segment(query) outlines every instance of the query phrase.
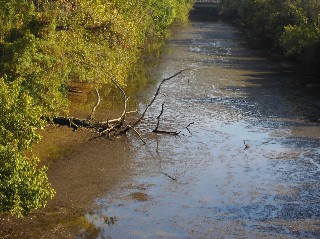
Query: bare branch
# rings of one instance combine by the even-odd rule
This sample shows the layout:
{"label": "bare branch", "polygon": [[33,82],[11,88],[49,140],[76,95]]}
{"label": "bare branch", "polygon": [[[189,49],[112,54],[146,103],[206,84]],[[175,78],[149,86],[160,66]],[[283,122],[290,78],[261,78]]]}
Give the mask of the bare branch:
{"label": "bare branch", "polygon": [[161,107],[161,111],[157,118],[157,124],[155,129],[153,130],[156,131],[157,131],[160,123],[160,118],[163,113],[164,109],[164,102]]}
{"label": "bare branch", "polygon": [[146,113],[149,108],[153,103],[158,95],[159,95],[160,89],[164,82],[165,82],[181,74],[184,70],[183,68],[182,70],[181,70],[173,75],[169,77],[162,80],[159,85],[155,94],[153,98],[147,106],[140,117],[133,125],[134,126],[136,126],[144,117]]}
{"label": "bare branch", "polygon": [[122,114],[120,118],[122,122],[125,121],[126,114],[127,108],[127,101],[128,99],[125,92],[118,82],[117,81],[117,80],[112,77],[111,78],[112,82],[115,84],[118,89],[122,92],[124,99],[124,109]]}
{"label": "bare branch", "polygon": [[175,131],[170,131],[156,130],[151,131],[154,133],[163,134],[175,135],[179,135],[180,134],[180,130],[179,132]]}
{"label": "bare branch", "polygon": [[187,129],[193,124],[195,123],[193,122],[189,123],[186,127]]}
{"label": "bare branch", "polygon": [[178,179],[171,176],[164,172],[160,172],[169,178],[175,181]]}
{"label": "bare branch", "polygon": [[131,114],[138,113],[138,111],[136,110],[132,110],[134,111],[128,111],[127,114]]}
{"label": "bare branch", "polygon": [[73,121],[69,120],[70,125],[75,131],[78,130],[79,126],[75,123]]}
{"label": "bare branch", "polygon": [[100,104],[101,100],[99,92],[97,88],[95,88],[96,93],[97,97],[97,101],[95,105],[92,109],[90,116],[89,115],[88,120],[92,120],[94,118],[94,114],[98,105]]}
{"label": "bare branch", "polygon": [[[181,74],[185,70],[180,70],[180,71],[167,78],[163,79],[160,83],[154,96],[138,120],[132,125],[125,122],[127,114],[132,112],[127,112],[127,104],[128,98],[125,92],[121,86],[115,78],[111,74],[107,72],[107,73],[111,80],[120,91],[123,95],[123,101],[124,107],[122,115],[118,118],[100,122],[97,122],[93,120],[96,110],[101,101],[101,98],[98,90],[96,87],[95,89],[97,96],[97,101],[87,119],[82,119],[71,117],[56,117],[52,120],[48,119],[47,120],[56,124],[63,125],[70,127],[76,130],[80,127],[93,129],[93,130],[100,135],[98,137],[106,136],[109,138],[115,136],[124,134],[131,129],[135,132],[144,144],[147,144],[143,139],[139,133],[134,127],[136,125],[143,119],[148,109],[154,102],[156,98],[160,93],[160,89],[163,83]],[[162,109],[160,115],[156,118],[158,118],[157,127],[153,132],[173,135],[177,135],[181,132],[174,132],[158,130],[160,122],[160,118],[163,113],[164,109],[163,110],[164,105],[162,103]]]}
{"label": "bare branch", "polygon": [[134,128],[132,126],[128,125],[128,127],[134,131],[138,136],[143,143],[145,146],[146,144],[146,143],[143,139],[139,132]]}
{"label": "bare branch", "polygon": [[156,128],[151,132],[165,134],[175,135],[179,135],[180,133],[181,132],[172,131],[168,131],[158,130],[158,129],[160,122],[160,118],[164,111],[164,102],[162,105],[161,111],[157,118],[157,123]]}

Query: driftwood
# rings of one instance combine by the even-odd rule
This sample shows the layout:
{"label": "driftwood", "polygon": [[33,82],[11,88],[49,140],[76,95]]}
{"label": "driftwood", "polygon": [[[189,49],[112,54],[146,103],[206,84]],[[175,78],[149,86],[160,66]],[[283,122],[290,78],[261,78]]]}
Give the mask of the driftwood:
{"label": "driftwood", "polygon": [[[87,119],[81,119],[73,117],[57,116],[50,121],[58,125],[71,127],[75,130],[82,128],[92,129],[94,131],[100,136],[105,136],[109,138],[120,135],[125,134],[130,130],[134,131],[142,141],[145,145],[145,142],[142,138],[138,131],[134,128],[144,117],[146,113],[149,108],[153,103],[158,95],[159,95],[160,89],[163,83],[181,74],[184,70],[180,70],[180,71],[169,77],[164,79],[161,81],[153,98],[147,106],[139,118],[132,124],[126,122],[126,115],[133,112],[127,112],[127,102],[129,98],[127,97],[125,92],[116,79],[109,75],[111,80],[115,86],[119,89],[123,96],[123,111],[120,117],[115,119],[108,119],[105,121],[97,121],[94,119],[94,115],[97,108],[101,101],[100,95],[98,90],[96,87],[95,89],[97,97],[97,101],[92,109],[90,114]],[[159,122],[160,117],[163,112],[163,108],[161,113],[158,117],[158,122],[157,127],[155,133],[179,134],[176,132],[170,132],[162,131],[158,130]]]}

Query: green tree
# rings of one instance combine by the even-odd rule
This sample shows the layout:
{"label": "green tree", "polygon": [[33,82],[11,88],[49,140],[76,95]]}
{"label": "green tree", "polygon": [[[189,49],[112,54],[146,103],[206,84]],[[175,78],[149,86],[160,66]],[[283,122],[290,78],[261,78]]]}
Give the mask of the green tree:
{"label": "green tree", "polygon": [[9,212],[15,215],[20,216],[24,215],[35,209],[42,207],[46,204],[46,201],[54,195],[54,191],[51,187],[47,177],[45,167],[37,168],[37,159],[25,157],[24,151],[30,148],[33,143],[37,142],[40,138],[35,129],[45,126],[41,117],[42,113],[41,108],[35,105],[31,97],[26,93],[21,91],[21,87],[17,82],[6,84],[4,80],[0,78],[0,212]]}
{"label": "green tree", "polygon": [[48,199],[52,198],[54,194],[46,175],[46,168],[37,166],[38,159],[25,155],[40,138],[37,129],[45,127],[47,120],[68,112],[68,101],[66,97],[66,86],[73,81],[85,81],[94,85],[99,86],[110,81],[109,76],[114,76],[122,85],[131,84],[126,79],[139,59],[142,49],[146,47],[155,39],[164,36],[169,26],[178,21],[185,22],[194,1],[184,0],[129,0],[0,0],[0,212],[8,212],[18,216],[22,216],[45,205]]}
{"label": "green tree", "polygon": [[229,17],[233,15],[237,25],[243,29],[254,42],[264,43],[269,47],[282,51],[285,55],[297,60],[306,66],[318,68],[320,65],[320,0],[286,0],[282,1],[272,0],[224,0],[221,5],[222,13]]}

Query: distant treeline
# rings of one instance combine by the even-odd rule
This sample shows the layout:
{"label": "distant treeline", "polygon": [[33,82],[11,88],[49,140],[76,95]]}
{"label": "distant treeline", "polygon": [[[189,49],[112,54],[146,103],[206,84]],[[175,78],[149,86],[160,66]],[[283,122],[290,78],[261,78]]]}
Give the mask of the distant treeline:
{"label": "distant treeline", "polygon": [[26,156],[25,152],[31,148],[33,144],[40,140],[37,129],[44,127],[47,119],[68,110],[68,102],[66,96],[66,86],[72,81],[85,81],[93,84],[98,87],[110,80],[110,76],[114,77],[120,84],[125,84],[128,75],[138,60],[142,49],[146,48],[153,39],[163,36],[172,23],[187,21],[189,11],[193,4],[193,0],[59,0],[0,0],[0,212],[8,212],[15,215],[20,216],[45,205],[48,199],[53,197],[54,193],[46,175],[46,168],[38,168],[36,158]]}
{"label": "distant treeline", "polygon": [[297,61],[303,67],[316,69],[320,69],[320,0],[232,0],[223,0],[221,4],[221,13],[224,18],[233,19],[236,24],[241,27],[254,43],[263,44],[268,47],[272,48]]}

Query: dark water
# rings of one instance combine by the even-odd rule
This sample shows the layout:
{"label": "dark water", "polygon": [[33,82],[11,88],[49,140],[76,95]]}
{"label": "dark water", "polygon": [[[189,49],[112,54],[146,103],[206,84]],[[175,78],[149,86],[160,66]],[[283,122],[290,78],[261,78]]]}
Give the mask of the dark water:
{"label": "dark water", "polygon": [[[132,172],[133,176],[103,197],[96,200],[97,208],[87,213],[86,218],[99,229],[99,238],[320,238],[320,129],[318,121],[320,103],[316,97],[307,96],[303,90],[294,84],[294,76],[283,63],[275,62],[267,58],[262,52],[251,50],[247,47],[246,41],[236,29],[225,23],[203,23],[193,22],[190,26],[180,31],[170,40],[160,64],[153,72],[159,80],[172,75],[182,69],[186,69],[181,75],[165,83],[159,96],[144,120],[138,128],[148,145],[143,144],[133,133],[130,137],[133,161]],[[161,117],[159,129],[171,131],[181,131],[180,136],[158,135],[151,133],[155,126],[163,102],[165,111]],[[148,92],[151,98],[154,91]]]}

